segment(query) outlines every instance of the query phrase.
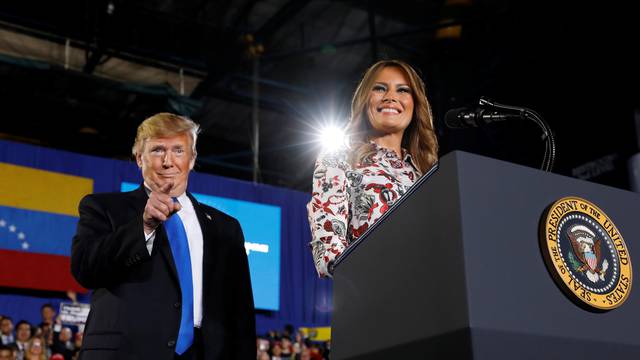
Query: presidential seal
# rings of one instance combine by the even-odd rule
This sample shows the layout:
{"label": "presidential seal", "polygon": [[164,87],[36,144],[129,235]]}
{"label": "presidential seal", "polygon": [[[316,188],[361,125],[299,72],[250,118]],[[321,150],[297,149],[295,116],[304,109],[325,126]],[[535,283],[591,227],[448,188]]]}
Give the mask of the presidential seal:
{"label": "presidential seal", "polygon": [[630,256],[621,234],[612,221],[600,208],[585,199],[574,197],[566,197],[555,202],[546,209],[541,220],[540,233],[540,244],[544,260],[549,271],[559,287],[579,306],[592,311],[607,311],[622,305],[629,296],[632,283],[632,268]]}

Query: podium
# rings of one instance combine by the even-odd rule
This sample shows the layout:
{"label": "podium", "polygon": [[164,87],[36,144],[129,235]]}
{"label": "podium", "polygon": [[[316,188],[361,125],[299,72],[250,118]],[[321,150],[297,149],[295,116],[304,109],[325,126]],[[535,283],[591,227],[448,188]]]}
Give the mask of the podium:
{"label": "podium", "polygon": [[442,157],[438,170],[398,204],[390,215],[375,224],[375,229],[358,240],[336,261],[334,273],[334,301],[332,327],[332,359],[613,359],[640,359],[640,286],[632,287],[629,297],[620,307],[604,313],[590,312],[576,305],[559,289],[545,266],[538,239],[540,221],[546,207],[565,196],[581,197],[598,205],[615,223],[626,243],[632,263],[640,264],[640,196],[634,193],[463,152],[456,151]]}

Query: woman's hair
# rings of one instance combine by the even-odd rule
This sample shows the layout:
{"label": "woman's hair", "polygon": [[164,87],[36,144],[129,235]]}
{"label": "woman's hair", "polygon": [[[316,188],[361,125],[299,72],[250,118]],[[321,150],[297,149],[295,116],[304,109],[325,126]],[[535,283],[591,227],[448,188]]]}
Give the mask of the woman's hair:
{"label": "woman's hair", "polygon": [[410,123],[404,133],[401,146],[407,149],[421,173],[429,169],[437,160],[438,144],[434,129],[431,108],[426,96],[425,85],[413,68],[405,62],[398,60],[383,60],[374,64],[366,71],[353,96],[351,107],[351,117],[347,129],[352,149],[350,160],[353,167],[362,162],[376,150],[369,143],[373,130],[368,117],[368,107],[371,91],[377,76],[384,67],[396,67],[403,71],[408,79],[414,103],[414,112]]}
{"label": "woman's hair", "polygon": [[[32,337],[28,342],[27,347],[26,345],[27,350],[24,355],[25,360],[46,360],[47,358],[46,354],[47,352],[46,343],[43,337]],[[31,350],[34,346],[34,343],[39,340],[40,344],[41,351],[39,355],[35,355],[31,354]]]}

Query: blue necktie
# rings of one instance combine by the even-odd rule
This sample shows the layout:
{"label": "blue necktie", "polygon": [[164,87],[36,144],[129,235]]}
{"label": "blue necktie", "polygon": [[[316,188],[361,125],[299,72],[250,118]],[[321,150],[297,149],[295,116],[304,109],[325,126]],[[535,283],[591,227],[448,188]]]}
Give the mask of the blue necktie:
{"label": "blue necktie", "polygon": [[[194,335],[193,304],[193,289],[192,272],[190,256],[187,237],[183,223],[177,213],[175,213],[167,219],[164,223],[176,267],[177,272],[181,289],[182,299],[181,321],[175,351],[178,355],[182,355],[193,343]],[[177,202],[176,197],[173,202]]]}

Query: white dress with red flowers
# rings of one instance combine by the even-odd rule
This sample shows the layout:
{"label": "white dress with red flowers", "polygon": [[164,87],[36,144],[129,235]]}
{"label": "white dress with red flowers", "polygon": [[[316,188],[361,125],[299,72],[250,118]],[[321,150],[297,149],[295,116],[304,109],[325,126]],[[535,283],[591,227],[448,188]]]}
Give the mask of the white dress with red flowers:
{"label": "white dress with red flowers", "polygon": [[403,149],[403,158],[399,158],[394,151],[379,146],[371,142],[375,152],[353,168],[349,163],[347,150],[332,152],[321,154],[316,163],[313,178],[312,198],[307,207],[312,236],[311,246],[315,265],[320,276],[330,276],[328,269],[329,265],[349,244],[360,236],[398,200],[413,185],[420,175],[409,154]]}

